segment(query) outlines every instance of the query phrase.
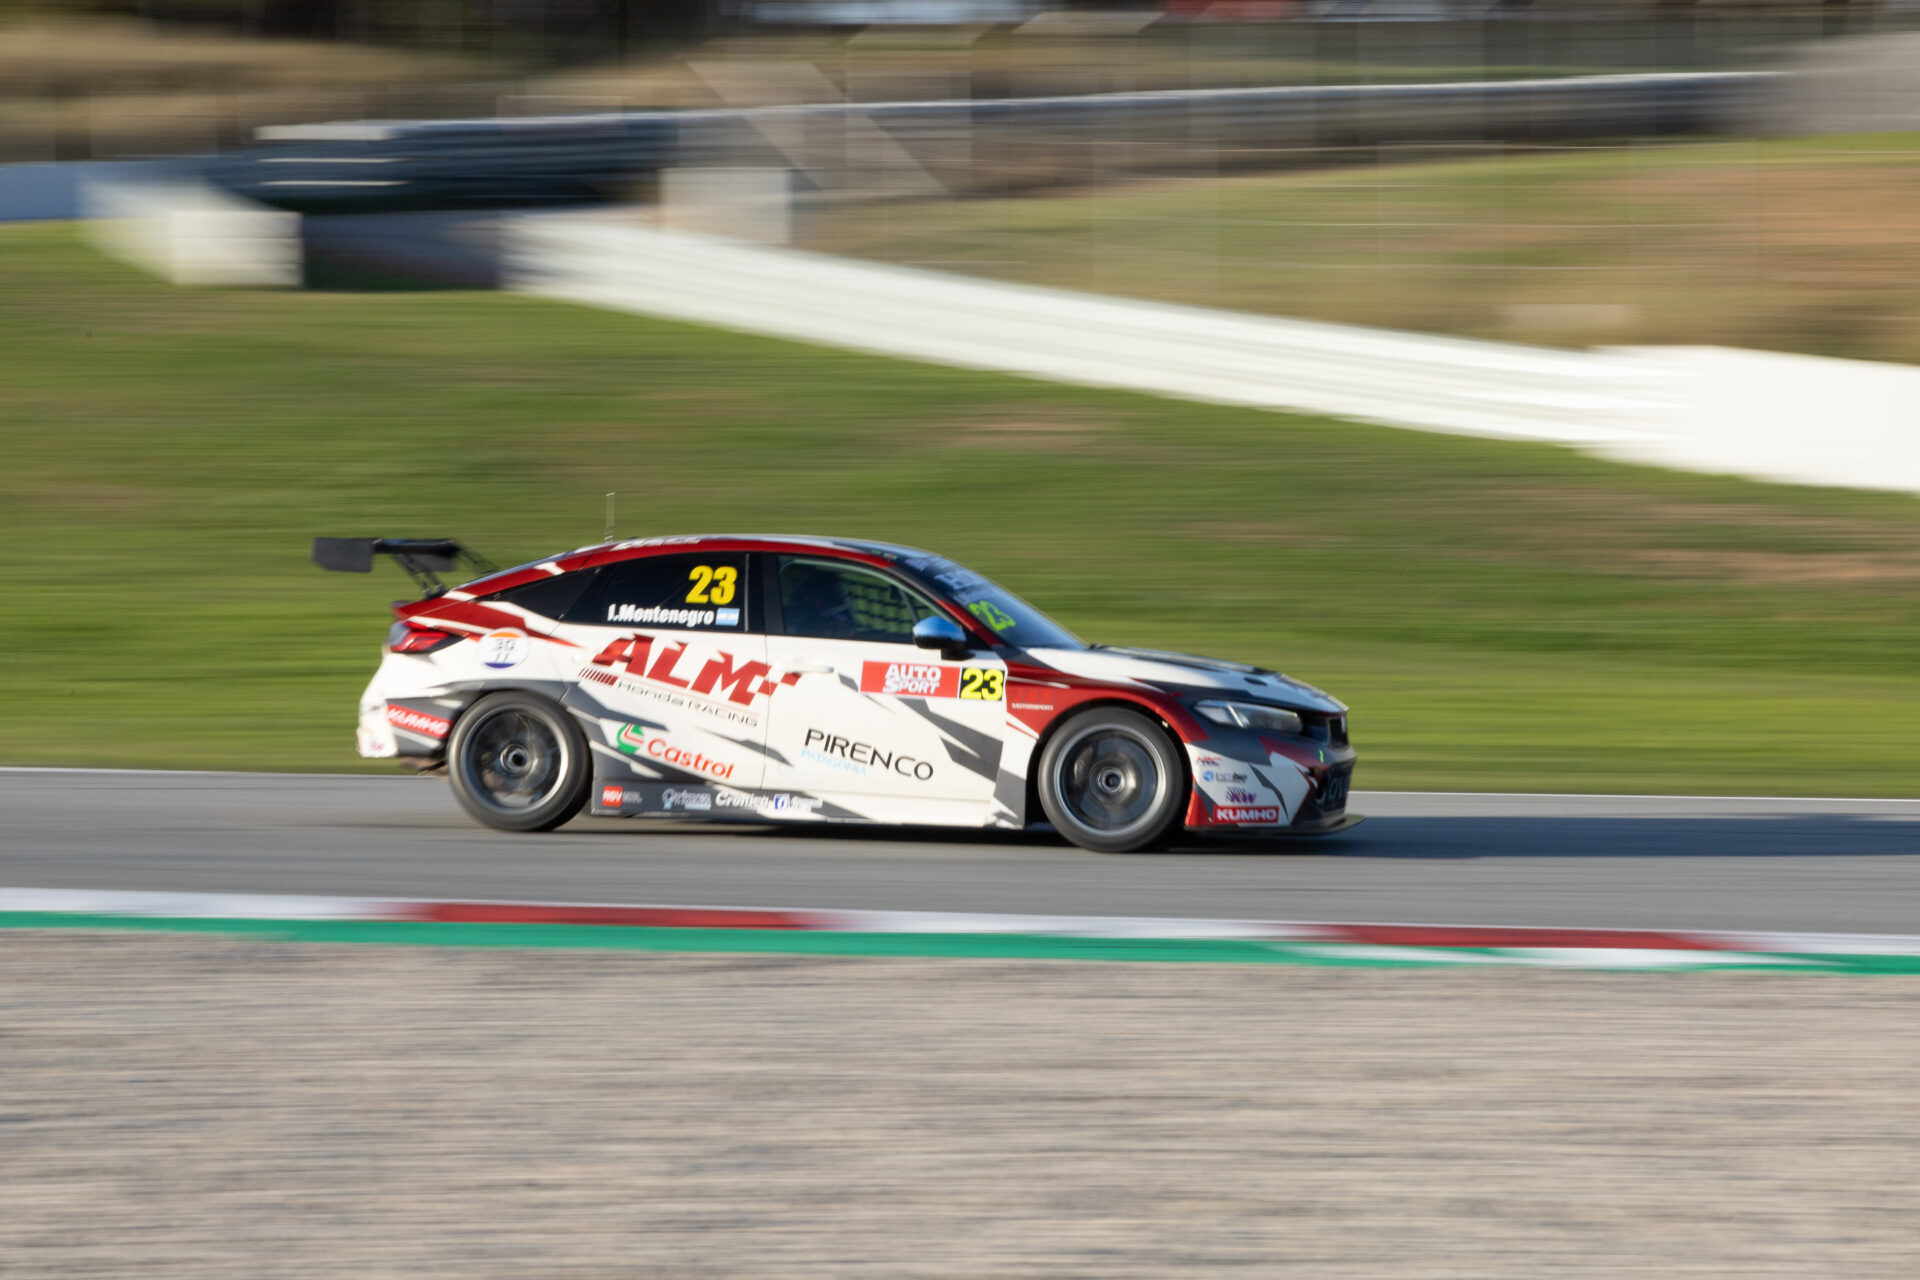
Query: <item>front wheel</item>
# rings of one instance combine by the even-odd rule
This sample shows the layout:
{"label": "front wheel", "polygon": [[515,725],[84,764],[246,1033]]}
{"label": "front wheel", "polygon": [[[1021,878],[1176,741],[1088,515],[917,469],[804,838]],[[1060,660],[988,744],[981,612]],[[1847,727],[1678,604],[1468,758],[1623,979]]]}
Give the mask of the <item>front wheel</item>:
{"label": "front wheel", "polygon": [[1185,773],[1175,745],[1161,726],[1139,713],[1115,708],[1099,708],[1072,718],[1049,742],[1040,760],[1039,793],[1042,806],[1057,831],[1078,846],[1100,852],[1128,852],[1147,847],[1162,839],[1178,819],[1186,801]]}
{"label": "front wheel", "polygon": [[448,746],[448,773],[457,800],[469,813],[487,825],[510,831],[546,831],[565,823],[583,808],[592,779],[586,740],[571,716],[547,698],[525,693],[503,693],[484,698],[459,717]]}

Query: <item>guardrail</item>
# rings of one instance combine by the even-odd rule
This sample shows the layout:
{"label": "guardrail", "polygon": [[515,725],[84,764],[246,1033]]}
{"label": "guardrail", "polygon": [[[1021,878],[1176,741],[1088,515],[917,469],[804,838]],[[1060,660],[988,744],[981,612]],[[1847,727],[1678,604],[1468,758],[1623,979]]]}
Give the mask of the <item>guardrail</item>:
{"label": "guardrail", "polygon": [[1255,316],[975,279],[668,231],[605,213],[529,216],[510,224],[506,249],[509,286],[541,296],[938,363],[1212,402],[1314,412],[1419,429],[1572,445],[1622,460],[1780,481],[1920,492],[1920,368],[1717,348],[1559,350]]}
{"label": "guardrail", "polygon": [[1380,144],[1621,137],[1725,130],[1753,113],[1774,72],[1619,75],[1468,83],[1215,89],[1059,97],[863,103],[424,122],[358,122],[263,128],[258,146],[221,157],[212,168],[214,181],[251,198],[302,210],[555,201],[612,196],[642,176],[672,167],[778,167],[800,170],[819,188],[860,187],[877,171],[914,170],[934,188],[955,192],[1134,170],[1309,163],[1318,149]]}

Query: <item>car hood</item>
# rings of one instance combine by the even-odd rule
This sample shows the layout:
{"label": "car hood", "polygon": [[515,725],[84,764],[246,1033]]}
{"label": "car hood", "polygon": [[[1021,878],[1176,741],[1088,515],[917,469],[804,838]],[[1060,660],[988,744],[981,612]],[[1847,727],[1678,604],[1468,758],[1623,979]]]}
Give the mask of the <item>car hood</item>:
{"label": "car hood", "polygon": [[1168,651],[1095,645],[1085,650],[1047,649],[1029,651],[1034,658],[1065,673],[1089,678],[1175,687],[1184,691],[1218,692],[1300,709],[1328,712],[1346,712],[1346,705],[1325,692],[1279,673],[1247,664]]}

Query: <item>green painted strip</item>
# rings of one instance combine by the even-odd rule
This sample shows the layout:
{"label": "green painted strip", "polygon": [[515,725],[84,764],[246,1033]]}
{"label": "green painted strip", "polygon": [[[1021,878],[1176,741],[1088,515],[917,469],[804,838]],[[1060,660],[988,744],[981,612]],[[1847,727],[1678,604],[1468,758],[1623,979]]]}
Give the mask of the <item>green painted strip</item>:
{"label": "green painted strip", "polygon": [[[182,918],[42,913],[0,913],[0,929],[85,929],[235,935],[282,941],[490,948],[601,949],[678,952],[1197,963],[1282,964],[1361,968],[1500,967],[1523,962],[1490,948],[1429,949],[1431,958],[1412,954],[1381,957],[1364,948],[1249,940],[1107,939],[1009,934],[870,933],[568,925]],[[1612,972],[1637,972],[1751,969],[1808,973],[1920,974],[1920,956],[1742,955],[1718,964],[1704,952],[1699,963],[1598,970]]]}

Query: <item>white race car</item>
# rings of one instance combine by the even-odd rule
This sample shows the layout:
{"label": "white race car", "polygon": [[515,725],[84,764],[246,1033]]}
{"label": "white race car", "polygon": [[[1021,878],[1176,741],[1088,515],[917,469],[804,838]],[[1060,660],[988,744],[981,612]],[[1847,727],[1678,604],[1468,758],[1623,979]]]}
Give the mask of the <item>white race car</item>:
{"label": "white race car", "polygon": [[1345,810],[1354,759],[1345,704],[1272,670],[1179,654],[1086,644],[1010,592],[939,555],[888,544],[810,537],[659,537],[588,547],[442,590],[433,578],[466,554],[453,542],[318,538],[314,558],[327,568],[367,571],[375,553],[391,554],[428,586],[426,599],[397,605],[382,662],[360,703],[359,754],[446,771],[458,801],[484,824],[515,831],[551,830],[588,808],[594,815],[1020,829],[1042,820],[1083,848],[1119,852],[1154,846],[1179,831],[1322,835],[1359,821]]}

